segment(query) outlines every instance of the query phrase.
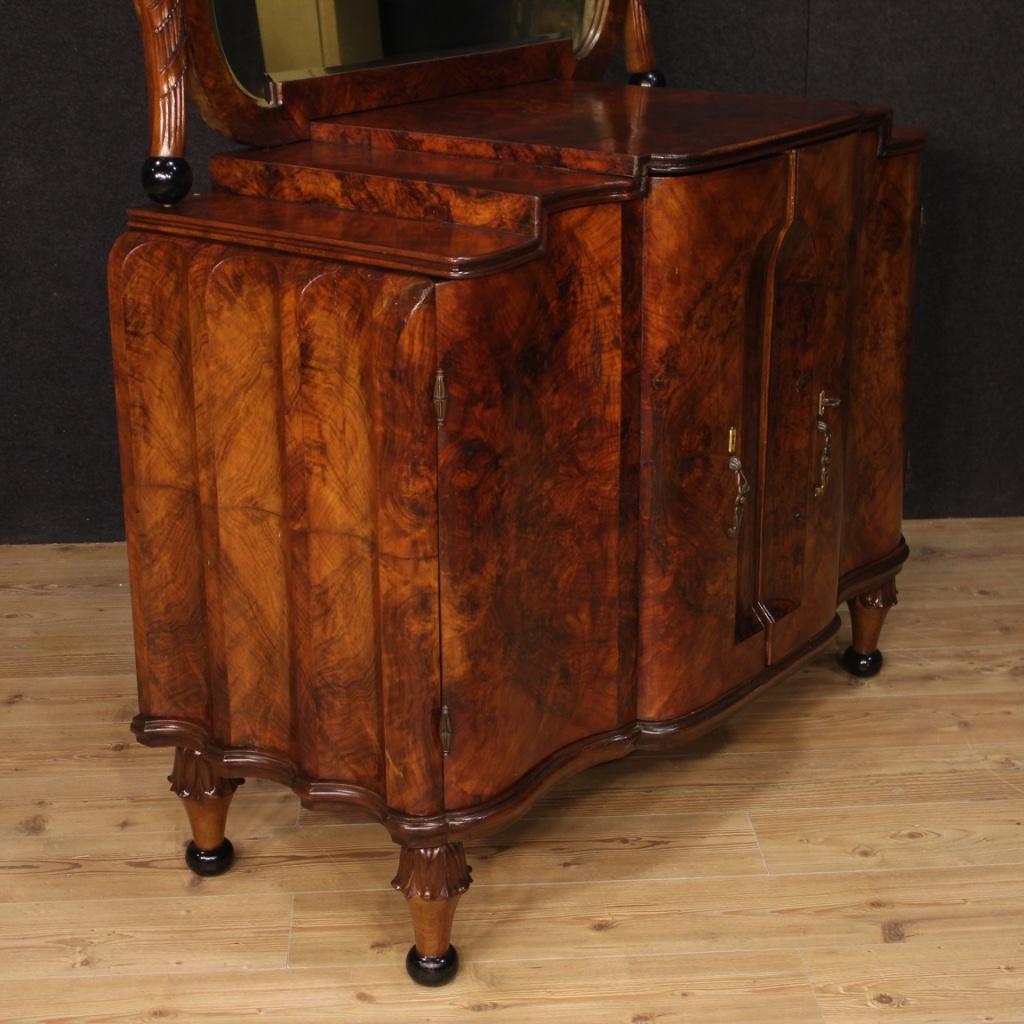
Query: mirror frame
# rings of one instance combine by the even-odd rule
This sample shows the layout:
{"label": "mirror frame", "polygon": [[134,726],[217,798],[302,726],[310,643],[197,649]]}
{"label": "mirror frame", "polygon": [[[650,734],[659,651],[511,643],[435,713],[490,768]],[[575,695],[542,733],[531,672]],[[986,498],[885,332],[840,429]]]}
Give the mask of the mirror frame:
{"label": "mirror frame", "polygon": [[570,40],[535,43],[467,54],[360,68],[320,77],[276,84],[270,101],[256,99],[238,83],[221,51],[211,0],[134,0],[143,42],[149,98],[151,153],[143,169],[143,184],[151,198],[165,205],[179,201],[191,189],[191,173],[186,160],[186,88],[207,123],[228,138],[247,145],[270,146],[308,139],[312,120],[351,112],[554,78],[598,79],[604,73],[623,28],[628,7],[646,7],[645,0],[604,0],[579,51],[574,51]]}

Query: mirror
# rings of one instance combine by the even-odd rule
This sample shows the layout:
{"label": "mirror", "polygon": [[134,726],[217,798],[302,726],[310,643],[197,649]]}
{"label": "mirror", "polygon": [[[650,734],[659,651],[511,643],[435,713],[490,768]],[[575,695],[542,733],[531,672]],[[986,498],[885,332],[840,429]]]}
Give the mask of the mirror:
{"label": "mirror", "polygon": [[585,45],[607,0],[211,0],[216,26],[224,56],[239,84],[256,98],[268,96],[268,80],[280,82],[321,76],[355,68],[406,62],[569,37],[577,50]]}

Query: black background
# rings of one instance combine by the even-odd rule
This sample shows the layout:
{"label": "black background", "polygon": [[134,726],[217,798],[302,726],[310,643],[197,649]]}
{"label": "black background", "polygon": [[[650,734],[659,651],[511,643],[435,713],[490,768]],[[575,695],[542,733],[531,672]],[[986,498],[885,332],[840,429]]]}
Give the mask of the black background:
{"label": "black background", "polygon": [[[1024,425],[1024,241],[1024,5],[1018,0],[650,0],[661,66],[674,86],[830,96],[892,105],[901,121],[930,131],[924,176],[925,231],[921,251],[912,381],[908,516],[1024,515],[1024,460],[1019,436]],[[131,2],[118,0],[82,7],[62,2],[0,0],[0,202],[3,211],[0,273],[0,542],[108,540],[122,536],[105,288],[105,255],[122,226],[124,207],[139,198],[138,168],[146,148],[146,119],[140,47]],[[192,117],[188,155],[197,169],[225,143]]]}

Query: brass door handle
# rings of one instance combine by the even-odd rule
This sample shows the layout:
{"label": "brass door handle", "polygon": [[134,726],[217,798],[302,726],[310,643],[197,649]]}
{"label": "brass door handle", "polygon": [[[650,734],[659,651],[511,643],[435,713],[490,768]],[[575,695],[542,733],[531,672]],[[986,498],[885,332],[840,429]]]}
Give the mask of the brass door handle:
{"label": "brass door handle", "polygon": [[733,516],[733,522],[726,530],[726,535],[730,538],[737,538],[744,518],[747,499],[751,489],[740,459],[735,455],[730,455],[727,468],[735,474],[737,491],[734,503]]}
{"label": "brass door handle", "polygon": [[830,480],[832,469],[833,437],[829,424],[825,418],[827,409],[831,407],[838,407],[841,403],[840,399],[827,396],[826,392],[821,390],[818,397],[818,418],[816,422],[816,429],[824,435],[819,464],[819,481],[814,490],[814,495],[817,499],[825,494]]}

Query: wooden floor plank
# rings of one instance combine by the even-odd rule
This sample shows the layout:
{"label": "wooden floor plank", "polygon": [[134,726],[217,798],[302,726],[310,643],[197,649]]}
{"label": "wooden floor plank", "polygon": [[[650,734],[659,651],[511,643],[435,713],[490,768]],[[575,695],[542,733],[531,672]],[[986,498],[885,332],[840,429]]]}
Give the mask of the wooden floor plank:
{"label": "wooden floor plank", "polygon": [[827,871],[1024,864],[1024,799],[1019,798],[972,803],[944,803],[755,813],[752,820],[770,872],[793,873]]}
{"label": "wooden floor plank", "polygon": [[1024,648],[1013,644],[984,647],[919,648],[885,645],[885,670],[872,678],[862,679],[850,675],[839,665],[837,656],[845,641],[827,654],[819,657],[793,677],[770,689],[763,697],[765,701],[849,698],[858,701],[871,697],[995,693],[1018,694],[1024,684]]}
{"label": "wooden floor plank", "polygon": [[68,676],[17,678],[0,678],[0,729],[22,728],[43,729],[55,726],[70,726],[82,724],[109,724],[125,732],[138,709],[134,674],[124,675]]}
{"label": "wooden floor plank", "polygon": [[[476,886],[459,902],[457,940],[473,962],[516,959],[530,949],[532,957],[607,956],[638,948],[657,955],[738,950],[766,951],[872,945],[890,941],[919,942],[955,937],[972,938],[1017,927],[1024,912],[1024,873],[1016,866],[965,869],[858,872],[578,884],[489,886],[485,865],[475,873]],[[382,892],[297,895],[290,961],[295,967],[358,966],[392,961],[409,947],[407,912],[393,893]]]}
{"label": "wooden floor plank", "polygon": [[5,906],[0,917],[0,979],[35,978],[162,971],[173,972],[222,969],[243,970],[284,966],[287,952],[291,906],[291,897],[267,897],[258,901],[237,897],[217,897],[207,900],[181,899],[147,899],[122,902],[100,899],[86,899],[74,902],[19,903]]}
{"label": "wooden floor plank", "polygon": [[151,833],[136,835],[130,845],[118,835],[15,837],[0,841],[0,902],[26,900],[134,899],[156,897],[287,894],[296,892],[377,890],[390,893],[388,884],[397,866],[398,851],[378,824],[336,829],[273,829],[260,834],[233,833],[237,841],[237,863],[227,875],[213,879],[198,878],[185,868],[183,856],[187,833],[184,827],[177,834]]}
{"label": "wooden floor plank", "polygon": [[883,747],[906,751],[934,745],[967,744],[966,734],[974,720],[1011,703],[1008,694],[959,694],[955,700],[943,695],[923,694],[857,702],[837,701],[827,698],[785,702],[756,701],[728,721],[722,728],[726,741],[734,751],[763,751],[790,752],[814,750],[859,749]]}
{"label": "wooden floor plank", "polygon": [[[651,814],[714,811],[869,806],[884,802],[900,804],[937,801],[1002,799],[1014,795],[1017,776],[1012,759],[1003,765],[1004,776],[995,775],[997,763],[1011,756],[998,747],[990,754],[965,744],[916,748],[912,757],[903,756],[902,748],[800,750],[799,758],[772,751],[737,752],[726,744],[703,756],[664,754],[632,758],[602,766],[565,782],[540,800],[532,812],[536,817],[635,812],[639,806]],[[1024,787],[1024,747],[1018,781]],[[309,812],[303,812],[303,821],[316,817]]]}
{"label": "wooden floor plank", "polygon": [[1024,1018],[1024,938],[1019,929],[1009,929],[1006,933],[987,936],[983,941],[958,942],[950,941],[912,945],[869,946],[858,950],[813,950],[804,956],[826,1024],[870,1024],[890,1018],[908,1024],[1019,1024]]}
{"label": "wooden floor plank", "polygon": [[27,1024],[42,1017],[81,1024],[127,1024],[140,1021],[175,1020],[228,1024],[255,1019],[298,1024],[323,1021],[357,1024],[464,1024],[472,1020],[491,1020],[521,1024],[549,1024],[553,1019],[578,1024],[821,1024],[821,1017],[798,957],[792,954],[641,957],[626,953],[606,960],[552,959],[464,965],[453,985],[435,991],[412,986],[403,971],[390,966],[362,967],[357,974],[328,969],[227,972],[181,975],[152,974],[133,978],[96,976],[48,981],[44,988],[24,981],[0,986],[0,1018],[11,1024]]}
{"label": "wooden floor plank", "polygon": [[100,544],[14,545],[0,546],[0,588],[62,589],[67,588],[82,589],[94,587],[119,587],[127,590],[127,557],[124,543]]}
{"label": "wooden floor plank", "polygon": [[1002,559],[1008,557],[1024,557],[1024,519],[1017,517],[998,518],[944,519],[911,520],[904,523],[904,532],[912,551],[912,564],[922,564],[938,558],[954,557],[961,559],[979,557],[990,559]]}
{"label": "wooden floor plank", "polygon": [[650,878],[758,874],[764,871],[763,859],[747,814],[712,813],[701,815],[683,814],[552,817],[526,819],[488,845],[468,847],[469,858],[480,867],[477,873],[491,884],[548,883]]}
{"label": "wooden floor plank", "polygon": [[[8,838],[40,836],[69,838],[106,835],[123,837],[141,833],[167,833],[184,837],[187,831],[186,817],[180,800],[171,793],[166,778],[168,768],[166,752],[153,752],[160,760],[148,771],[65,772],[56,787],[52,776],[0,776],[0,845]],[[295,825],[299,812],[298,798],[279,785],[253,779],[238,793],[231,810],[231,832],[236,839]]]}

